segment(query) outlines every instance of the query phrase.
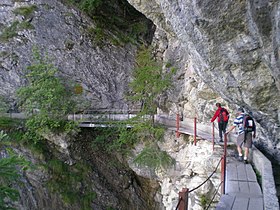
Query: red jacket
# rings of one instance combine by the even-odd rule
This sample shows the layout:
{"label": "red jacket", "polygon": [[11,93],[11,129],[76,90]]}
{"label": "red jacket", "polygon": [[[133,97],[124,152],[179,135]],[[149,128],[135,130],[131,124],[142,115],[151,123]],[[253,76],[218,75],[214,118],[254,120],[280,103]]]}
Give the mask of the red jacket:
{"label": "red jacket", "polygon": [[[222,108],[223,107],[219,107],[216,111],[213,117],[212,116],[211,122],[214,122],[216,118],[218,118],[218,122],[221,122],[220,116],[220,112]],[[225,121],[228,121],[228,117],[229,115],[228,111],[224,108],[223,108],[225,111],[226,115],[224,117]]]}

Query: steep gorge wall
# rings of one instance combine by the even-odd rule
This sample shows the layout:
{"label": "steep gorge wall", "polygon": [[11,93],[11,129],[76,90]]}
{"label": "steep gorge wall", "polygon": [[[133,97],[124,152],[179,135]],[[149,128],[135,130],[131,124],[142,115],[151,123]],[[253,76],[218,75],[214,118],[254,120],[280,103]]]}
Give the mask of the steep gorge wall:
{"label": "steep gorge wall", "polygon": [[[127,84],[130,78],[130,73],[134,66],[134,57],[136,50],[136,45],[128,43],[121,43],[114,45],[109,41],[100,36],[95,29],[97,26],[93,21],[80,11],[64,4],[60,1],[44,0],[27,0],[23,1],[1,0],[0,5],[0,84],[1,87],[0,95],[8,98],[9,103],[16,101],[15,92],[19,87],[25,84],[24,75],[27,66],[33,62],[32,57],[32,48],[37,47],[43,53],[47,54],[51,61],[59,70],[59,75],[68,81],[83,86],[83,94],[89,103],[89,107],[98,109],[102,108],[113,109],[111,108],[127,109],[129,105],[124,101],[124,93],[127,88]],[[25,8],[35,8],[33,12],[25,16],[17,13],[16,11]],[[147,27],[151,27],[151,23],[147,23]],[[113,38],[117,39],[115,35],[111,34]]]}
{"label": "steep gorge wall", "polygon": [[[179,0],[172,1],[166,0],[154,0],[150,1],[136,0],[127,0],[131,4],[154,22],[157,27],[158,40],[165,43],[162,54],[165,61],[174,60],[179,70],[176,83],[177,87],[165,99],[165,106],[172,107],[174,112],[181,106],[185,116],[198,114],[199,119],[209,122],[212,111],[211,107],[218,96],[225,100],[227,105],[233,110],[242,105],[248,111],[252,111],[259,126],[257,144],[267,150],[280,160],[280,82],[279,59],[279,18],[280,4],[276,1],[229,1]],[[236,115],[233,111],[232,116]]]}
{"label": "steep gorge wall", "polygon": [[[94,147],[91,142],[100,134],[97,130],[91,129],[84,129],[74,139],[68,136],[62,135],[52,135],[51,138],[56,144],[47,141],[43,144],[38,145],[37,148],[42,148],[39,154],[22,145],[13,148],[16,153],[24,157],[32,163],[32,167],[23,172],[18,184],[13,186],[19,192],[20,196],[18,201],[13,203],[13,207],[20,210],[36,210],[40,209],[49,210],[69,210],[92,209],[100,210],[117,209],[145,210],[150,209],[163,209],[157,194],[159,187],[157,180],[147,179],[137,175],[134,171],[130,169],[121,155],[113,151],[109,152],[101,146],[95,145]],[[2,146],[0,149],[0,158],[7,156],[5,150]],[[64,144],[63,151],[61,146],[58,142]]]}
{"label": "steep gorge wall", "polygon": [[[173,114],[179,110],[183,111],[184,116],[191,117],[197,115],[200,121],[209,122],[213,109],[212,105],[218,100],[222,101],[233,110],[238,106],[244,106],[248,111],[252,111],[259,124],[258,142],[272,153],[279,156],[280,145],[279,141],[279,60],[278,56],[279,36],[278,18],[279,14],[279,4],[274,2],[233,1],[208,1],[128,0],[132,5],[153,21],[157,28],[153,38],[157,56],[167,63],[177,68],[173,89],[162,95],[159,104],[162,111]],[[14,9],[24,6],[36,5],[37,9],[27,21],[33,25],[32,29],[19,30],[15,36],[5,41],[1,41],[0,48],[0,93],[12,101],[16,100],[14,94],[17,88],[24,84],[23,71],[31,62],[32,52],[32,46],[38,46],[42,51],[46,51],[59,69],[61,76],[82,85],[85,97],[90,101],[90,106],[96,108],[129,108],[123,96],[129,80],[129,76],[134,65],[135,45],[127,44],[117,46],[107,43],[102,47],[96,45],[87,30],[95,25],[86,16],[75,10],[65,6],[60,1],[46,0],[27,0],[23,1],[4,0],[0,1],[0,25],[1,33],[16,20],[23,21],[24,17],[13,13]],[[170,198],[176,198],[176,192],[171,188],[166,190],[165,199],[168,204]],[[101,200],[105,199],[107,194],[114,200],[119,196],[108,194],[103,189],[99,191],[105,195]],[[121,199],[126,197],[136,188],[130,186]],[[171,180],[167,174],[164,180],[168,183],[177,181],[177,177]],[[77,158],[93,160],[94,154],[90,157],[86,157],[79,154]],[[140,196],[135,198],[135,203],[142,205]],[[42,177],[30,176],[38,181]],[[62,201],[58,201],[54,206],[59,206]],[[100,171],[107,169],[105,164]],[[93,178],[99,174],[92,174]],[[178,189],[184,185],[179,184]],[[185,143],[181,142],[184,148]],[[125,180],[129,180],[129,175]]]}
{"label": "steep gorge wall", "polygon": [[[174,88],[168,92],[162,95],[159,105],[164,112],[174,113],[182,110],[184,116],[189,117],[197,116],[200,121],[208,122],[213,112],[213,105],[217,99],[223,102],[233,110],[238,106],[242,106],[253,113],[259,125],[258,144],[279,157],[280,140],[279,133],[280,118],[279,109],[279,57],[278,53],[279,41],[279,3],[271,1],[244,1],[240,2],[222,1],[149,1],[129,0],[129,3],[152,20],[157,27],[153,40],[157,55],[163,62],[176,67],[178,71],[174,81]],[[1,13],[0,18],[1,36],[13,28],[13,24],[17,21],[30,23],[33,27],[17,29],[16,34],[7,39],[1,38],[0,52],[1,95],[7,97],[10,102],[16,101],[15,94],[16,89],[25,83],[23,78],[24,70],[32,61],[32,47],[36,46],[43,51],[48,53],[50,58],[59,69],[60,75],[72,82],[82,86],[84,96],[89,103],[89,108],[109,108],[128,109],[130,105],[125,101],[124,96],[133,66],[136,46],[128,43],[116,46],[107,41],[100,47],[93,41],[96,35],[88,32],[96,26],[87,17],[77,10],[67,7],[59,1],[50,1],[46,0],[34,1],[30,0],[22,1],[3,0],[0,4]],[[25,17],[14,12],[19,7],[36,5],[36,9],[31,16]]]}

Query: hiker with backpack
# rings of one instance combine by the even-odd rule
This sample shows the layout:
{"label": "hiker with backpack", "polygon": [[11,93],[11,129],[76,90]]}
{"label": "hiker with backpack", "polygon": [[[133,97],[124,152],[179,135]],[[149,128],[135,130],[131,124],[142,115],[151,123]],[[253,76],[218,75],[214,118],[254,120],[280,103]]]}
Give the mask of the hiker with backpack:
{"label": "hiker with backpack", "polygon": [[[226,135],[233,130],[233,129],[238,128],[237,146],[238,154],[238,158],[240,161],[244,160],[244,163],[248,163],[248,161],[249,149],[252,148],[252,138],[256,138],[256,128],[255,123],[251,115],[246,114],[245,115],[244,110],[241,106],[237,111],[237,115],[238,115],[235,119],[233,124],[226,133]],[[243,145],[245,148],[244,154],[244,158],[243,160],[242,147]]]}
{"label": "hiker with backpack", "polygon": [[226,131],[226,129],[228,122],[229,116],[229,112],[224,108],[222,107],[220,103],[216,103],[216,107],[218,108],[215,113],[211,120],[211,123],[215,121],[217,117],[218,119],[218,124],[219,132],[220,142],[223,142],[223,133],[227,132]]}

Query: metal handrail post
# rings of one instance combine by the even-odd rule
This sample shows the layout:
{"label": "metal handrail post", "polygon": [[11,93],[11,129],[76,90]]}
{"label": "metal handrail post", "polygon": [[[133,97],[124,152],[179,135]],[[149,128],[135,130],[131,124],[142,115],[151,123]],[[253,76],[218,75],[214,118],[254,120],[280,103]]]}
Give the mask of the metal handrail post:
{"label": "metal handrail post", "polygon": [[221,163],[221,184],[222,182],[221,187],[221,194],[225,194],[225,159],[224,155],[220,158],[222,158]]}
{"label": "metal handrail post", "polygon": [[213,151],[214,151],[215,137],[214,131],[215,133],[214,126],[214,122],[212,122],[212,143]]}
{"label": "metal handrail post", "polygon": [[180,122],[180,117],[178,112],[176,115],[176,137],[179,138],[180,134],[179,130],[180,124],[179,120]]}
{"label": "metal handrail post", "polygon": [[228,139],[226,134],[224,134],[224,155],[226,159],[227,153],[227,141]]}
{"label": "metal handrail post", "polygon": [[222,159],[223,157],[221,164],[221,179],[222,181],[221,194],[225,194],[225,186],[226,182],[225,184],[226,178],[226,164],[227,148],[227,136],[228,135],[224,134],[224,153]]}
{"label": "metal handrail post", "polygon": [[188,193],[189,189],[187,188],[183,188],[181,192],[179,192],[180,203],[178,209],[181,210],[188,210]]}
{"label": "metal handrail post", "polygon": [[196,125],[197,126],[196,120],[197,122],[196,118],[197,119],[195,116],[194,121],[194,144],[196,147],[196,141],[197,131]]}

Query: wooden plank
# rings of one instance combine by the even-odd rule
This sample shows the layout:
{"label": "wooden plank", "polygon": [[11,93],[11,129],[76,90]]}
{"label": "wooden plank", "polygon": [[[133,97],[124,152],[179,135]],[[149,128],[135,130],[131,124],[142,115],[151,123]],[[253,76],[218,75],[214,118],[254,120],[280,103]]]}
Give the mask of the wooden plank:
{"label": "wooden plank", "polygon": [[256,175],[251,165],[250,164],[246,164],[245,167],[247,175],[247,177],[248,181],[252,181],[257,182],[257,181]]}
{"label": "wooden plank", "polygon": [[247,210],[247,209],[249,202],[249,198],[245,197],[236,197],[233,205],[232,210]]}
{"label": "wooden plank", "polygon": [[227,195],[223,195],[220,200],[219,205],[217,205],[216,210],[263,210],[263,203],[262,191],[257,181],[255,173],[251,165],[249,164],[245,164],[235,159],[229,159],[226,170],[226,186],[225,191]]}
{"label": "wooden plank", "polygon": [[248,210],[264,210],[264,205],[262,197],[258,198],[250,198],[249,203]]}
{"label": "wooden plank", "polygon": [[226,193],[236,193],[240,192],[239,185],[238,181],[228,181],[226,184],[225,194]]}
{"label": "wooden plank", "polygon": [[238,184],[239,184],[239,188],[240,192],[245,193],[249,193],[250,191],[249,192],[249,187],[248,182],[244,181],[239,181]]}
{"label": "wooden plank", "polygon": [[216,207],[216,210],[228,210],[232,208],[235,198],[235,196],[226,195],[222,195],[219,202]]}
{"label": "wooden plank", "polygon": [[234,163],[229,163],[231,164],[227,164],[226,169],[226,177],[227,181],[232,180],[237,180],[237,173],[236,164]]}
{"label": "wooden plank", "polygon": [[247,181],[247,176],[245,168],[245,164],[243,162],[242,164],[238,164],[237,167],[237,174],[238,180],[243,181]]}
{"label": "wooden plank", "polygon": [[248,182],[249,188],[250,195],[251,194],[255,196],[259,196],[260,195],[261,197],[262,193],[260,186],[257,182]]}

